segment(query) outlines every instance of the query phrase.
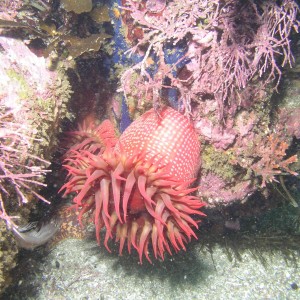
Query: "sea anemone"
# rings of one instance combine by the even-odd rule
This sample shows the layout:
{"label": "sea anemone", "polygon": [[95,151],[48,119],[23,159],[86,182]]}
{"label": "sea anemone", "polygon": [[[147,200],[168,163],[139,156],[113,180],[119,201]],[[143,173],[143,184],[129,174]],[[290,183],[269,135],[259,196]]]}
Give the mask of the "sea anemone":
{"label": "sea anemone", "polygon": [[80,210],[79,219],[87,212],[92,212],[98,243],[100,243],[100,229],[106,228],[104,243],[109,252],[108,241],[114,237],[119,244],[119,252],[121,256],[126,240],[129,254],[132,247],[137,250],[141,262],[144,255],[151,262],[148,251],[151,243],[154,257],[164,259],[165,250],[172,255],[171,247],[177,252],[181,249],[186,249],[185,245],[193,237],[197,238],[193,228],[198,228],[198,220],[194,220],[191,215],[204,215],[199,209],[205,204],[198,198],[189,194],[197,189],[190,187],[199,169],[199,161],[200,147],[198,138],[190,121],[172,108],[166,107],[159,111],[151,110],[147,112],[129,126],[120,137],[114,148],[103,138],[103,144],[105,149],[101,155],[96,155],[86,150],[72,151],[68,154],[66,167],[69,173],[68,177],[69,181],[62,187],[66,195],[72,192],[77,192],[74,202]]}

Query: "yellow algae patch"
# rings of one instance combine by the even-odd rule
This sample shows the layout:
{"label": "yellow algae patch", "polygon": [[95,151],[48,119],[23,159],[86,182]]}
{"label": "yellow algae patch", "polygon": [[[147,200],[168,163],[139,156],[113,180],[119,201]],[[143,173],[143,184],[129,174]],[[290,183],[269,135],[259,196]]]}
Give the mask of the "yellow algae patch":
{"label": "yellow algae patch", "polygon": [[72,11],[78,14],[86,12],[90,12],[92,9],[92,0],[79,0],[81,1],[75,0],[61,0],[61,7],[67,11],[69,12]]}
{"label": "yellow algae patch", "polygon": [[105,5],[104,5],[100,7],[96,7],[95,10],[94,8],[90,14],[93,20],[98,23],[100,24],[106,22],[110,22],[111,20],[109,14],[109,10],[107,6]]}
{"label": "yellow algae patch", "polygon": [[98,34],[93,34],[88,37],[84,38],[80,38],[75,36],[70,36],[68,35],[64,36],[64,40],[67,45],[68,50],[69,54],[72,58],[75,58],[86,52],[97,51],[100,49],[106,39],[111,37],[111,36],[105,33],[102,33]]}

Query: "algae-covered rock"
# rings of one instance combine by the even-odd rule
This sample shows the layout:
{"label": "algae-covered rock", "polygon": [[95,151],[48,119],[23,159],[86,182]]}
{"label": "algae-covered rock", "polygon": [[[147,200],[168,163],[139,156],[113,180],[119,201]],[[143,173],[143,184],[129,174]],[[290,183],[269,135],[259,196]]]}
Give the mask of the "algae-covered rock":
{"label": "algae-covered rock", "polygon": [[16,256],[18,252],[16,245],[14,245],[12,235],[8,233],[4,222],[1,222],[0,225],[0,294],[7,287],[8,287],[12,280],[12,279],[9,272],[16,264]]}
{"label": "algae-covered rock", "polygon": [[47,60],[34,54],[21,40],[0,36],[0,165],[0,292],[9,284],[8,271],[16,265],[14,260],[17,250],[12,237],[7,230],[12,224],[17,225],[24,224],[37,199],[48,202],[39,192],[44,183],[45,176],[49,171],[49,161],[57,143],[57,136],[60,126],[60,121],[67,115],[66,104],[70,97],[71,92],[69,83],[63,69],[51,70],[47,69]]}

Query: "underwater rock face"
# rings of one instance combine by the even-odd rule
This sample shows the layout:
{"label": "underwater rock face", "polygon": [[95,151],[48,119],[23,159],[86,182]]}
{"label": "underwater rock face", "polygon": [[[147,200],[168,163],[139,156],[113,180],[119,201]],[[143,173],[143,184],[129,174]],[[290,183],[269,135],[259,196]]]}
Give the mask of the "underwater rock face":
{"label": "underwater rock face", "polygon": [[[66,114],[65,106],[70,97],[71,92],[68,80],[63,72],[58,70],[52,71],[48,70],[46,58],[37,57],[21,40],[5,37],[0,37],[0,134],[0,169],[1,173],[0,190],[0,221],[10,229],[16,225],[11,217],[16,216],[20,217],[18,225],[25,223],[30,211],[34,206],[37,198],[48,203],[39,193],[40,188],[45,186],[44,181],[45,176],[48,172],[49,160],[53,152],[61,120]],[[1,246],[1,255],[6,257],[0,262],[0,291],[9,283],[8,270],[14,266],[14,259],[17,252],[15,247],[14,240],[8,232],[6,226],[1,226],[1,244],[12,251],[5,251]]]}

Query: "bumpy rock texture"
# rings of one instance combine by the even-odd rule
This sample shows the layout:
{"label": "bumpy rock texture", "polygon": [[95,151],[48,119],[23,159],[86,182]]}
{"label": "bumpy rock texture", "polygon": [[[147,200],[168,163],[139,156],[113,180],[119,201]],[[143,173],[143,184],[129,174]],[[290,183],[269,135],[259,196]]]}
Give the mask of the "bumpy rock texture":
{"label": "bumpy rock texture", "polygon": [[[66,115],[66,104],[70,96],[70,88],[67,78],[62,70],[51,71],[47,69],[47,62],[45,58],[36,56],[23,42],[16,39],[5,37],[0,37],[0,123],[0,209],[0,291],[9,284],[8,272],[15,264],[15,258],[17,250],[12,237],[6,228],[16,223],[21,224],[25,222],[31,209],[35,206],[36,199],[47,201],[39,193],[40,188],[44,186],[44,178],[48,171],[49,161],[55,145],[61,119]],[[13,217],[18,216],[17,222]]]}

